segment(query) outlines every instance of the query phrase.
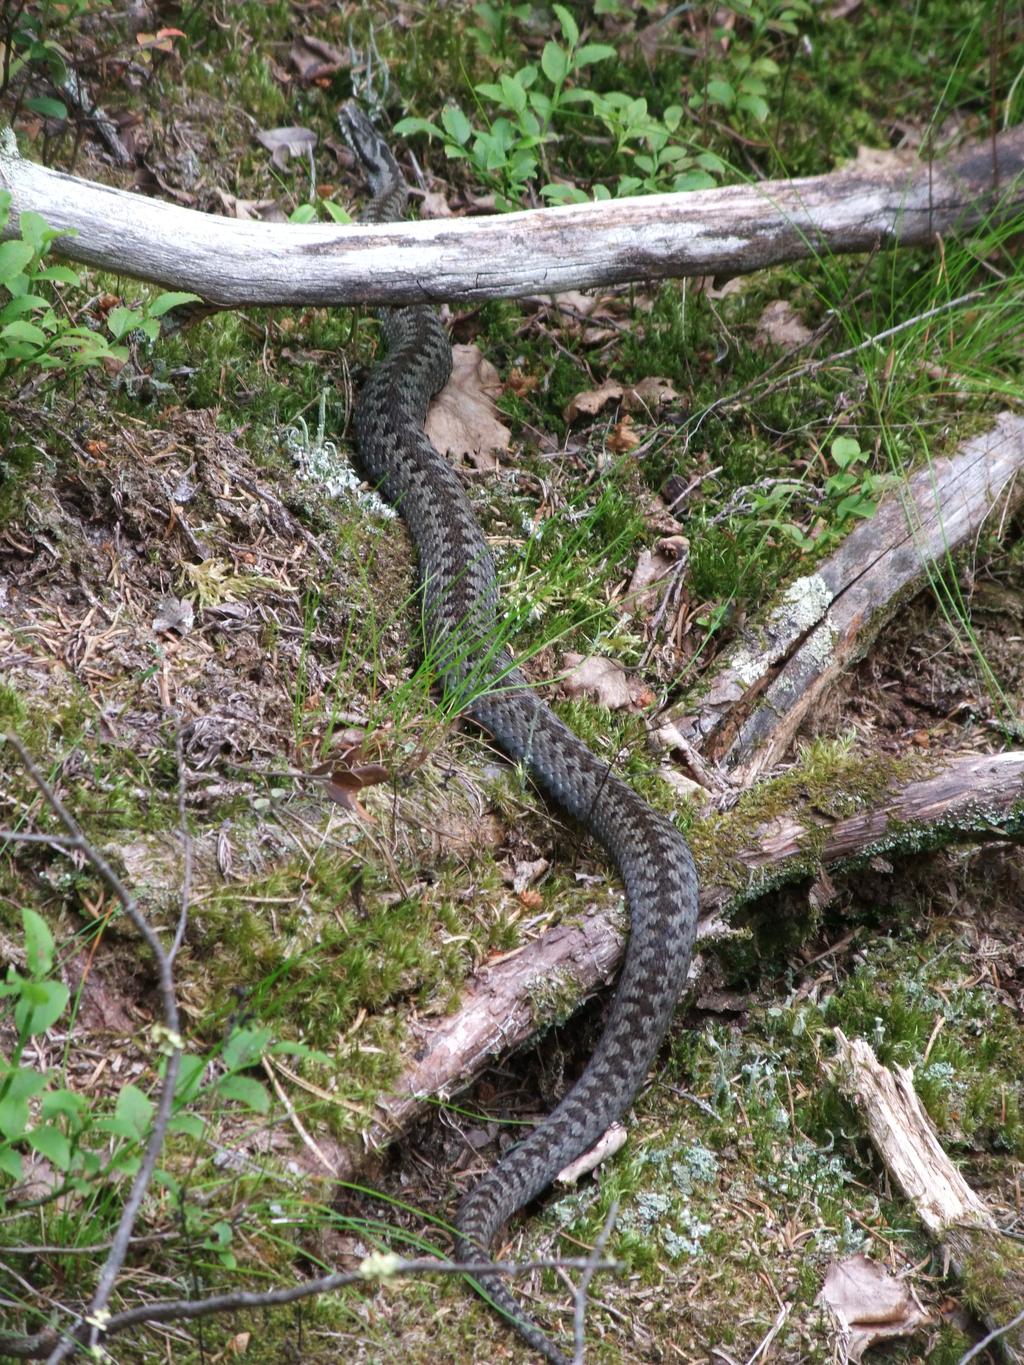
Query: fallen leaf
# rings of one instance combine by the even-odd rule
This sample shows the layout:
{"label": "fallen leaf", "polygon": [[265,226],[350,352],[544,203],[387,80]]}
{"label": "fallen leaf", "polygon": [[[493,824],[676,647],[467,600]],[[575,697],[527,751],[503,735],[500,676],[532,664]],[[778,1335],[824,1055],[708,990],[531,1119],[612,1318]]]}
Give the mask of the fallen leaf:
{"label": "fallen leaf", "polygon": [[543,905],[543,897],[537,890],[528,889],[518,893],[517,897],[523,906],[532,911],[541,909]]}
{"label": "fallen leaf", "polygon": [[258,201],[241,199],[219,188],[216,192],[224,210],[225,216],[234,217],[242,221],[287,222],[287,216],[276,200],[271,199]]}
{"label": "fallen leaf", "polygon": [[420,219],[435,219],[450,218],[454,215],[443,193],[429,191],[424,193],[420,201],[419,215]]}
{"label": "fallen leaf", "polygon": [[858,1253],[830,1266],[817,1301],[831,1310],[839,1328],[839,1347],[844,1359],[856,1364],[870,1347],[883,1340],[911,1335],[929,1319],[916,1303],[907,1285],[893,1277],[885,1268]]}
{"label": "fallen leaf", "polygon": [[657,549],[653,550],[644,549],[640,553],[626,595],[626,605],[630,611],[646,614],[656,607],[669,581],[669,577],[677,567],[678,560]]}
{"label": "fallen leaf", "polygon": [[520,860],[515,863],[512,882],[513,890],[520,896],[549,869],[550,863],[548,859],[539,858],[535,860]]}
{"label": "fallen leaf", "polygon": [[290,126],[257,131],[255,135],[258,142],[270,152],[272,164],[279,170],[285,170],[291,156],[310,156],[317,143],[317,133],[302,127]]}
{"label": "fallen leaf", "polygon": [[158,632],[174,630],[183,636],[191,632],[194,622],[194,605],[189,599],[179,599],[171,594],[159,599],[157,613],[152,623],[153,632]]}
{"label": "fallen leaf", "polygon": [[615,425],[606,439],[606,448],[617,454],[624,454],[640,445],[641,438],[633,429],[633,418],[627,414]]}
{"label": "fallen leaf", "polygon": [[789,349],[801,345],[812,337],[812,332],[803,322],[790,303],[784,300],[776,300],[769,303],[762,312],[758,321],[754,341],[755,346],[761,348],[771,345]]}
{"label": "fallen leaf", "polygon": [[611,402],[621,400],[625,388],[615,380],[607,380],[596,389],[582,392],[571,398],[563,413],[564,420],[570,423],[580,416],[594,416]]}
{"label": "fallen leaf", "polygon": [[564,655],[564,663],[572,671],[562,680],[562,687],[568,697],[577,697],[587,695],[611,710],[621,709],[632,706],[633,700],[625,669],[618,661],[602,656],[583,657],[572,653]]}
{"label": "fallen leaf", "polygon": [[351,738],[341,743],[332,758],[312,769],[312,775],[322,780],[328,796],[343,808],[354,811],[365,818],[369,817],[356,798],[357,793],[367,787],[385,782],[390,779],[390,772],[383,764],[366,761],[366,747],[371,738],[355,730]]}
{"label": "fallen leaf", "polygon": [[331,44],[310,35],[302,35],[293,43],[289,53],[289,59],[298,71],[301,80],[305,83],[311,83],[328,78],[349,65],[344,54]]}
{"label": "fallen leaf", "polygon": [[453,371],[448,383],[431,405],[425,424],[426,434],[436,449],[443,454],[467,460],[478,470],[492,470],[498,467],[496,452],[507,451],[512,431],[499,420],[494,399],[502,392],[502,386],[497,372],[475,344],[461,344],[453,346]]}
{"label": "fallen leaf", "polygon": [[517,367],[513,367],[509,372],[506,382],[506,387],[517,396],[521,397],[537,389],[540,383],[540,377],[536,375],[526,375]]}
{"label": "fallen leaf", "polygon": [[642,380],[636,386],[625,386],[615,380],[607,380],[597,388],[577,394],[569,401],[563,413],[566,422],[571,422],[580,416],[594,416],[611,402],[620,401],[627,412],[643,412],[651,415],[654,409],[678,397],[670,381],[664,378],[652,376]]}
{"label": "fallen leaf", "polygon": [[640,381],[637,385],[626,389],[623,395],[623,405],[628,412],[642,411],[652,414],[654,410],[670,402],[679,396],[668,379],[654,376],[650,376]]}

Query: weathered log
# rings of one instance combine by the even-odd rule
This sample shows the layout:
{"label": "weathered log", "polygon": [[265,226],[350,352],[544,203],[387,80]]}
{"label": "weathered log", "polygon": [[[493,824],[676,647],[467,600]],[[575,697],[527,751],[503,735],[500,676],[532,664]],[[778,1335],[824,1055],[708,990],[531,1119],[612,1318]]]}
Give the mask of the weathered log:
{"label": "weathered log", "polygon": [[1011,1326],[1024,1306],[1024,1246],[1001,1233],[991,1212],[948,1158],[915,1090],[913,1072],[900,1066],[884,1067],[864,1040],[848,1040],[839,1029],[835,1030],[841,1087],[862,1114],[870,1137],[888,1172],[913,1206],[929,1236],[941,1247],[954,1273],[963,1283],[967,1302],[991,1331],[1000,1331],[999,1346],[1005,1358],[1015,1365],[1024,1363],[1024,1322]]}
{"label": "weathered log", "polygon": [[698,275],[734,275],[815,256],[866,251],[885,244],[918,245],[1020,212],[1024,204],[1024,126],[964,146],[946,158],[927,162],[893,157],[814,177],[574,205],[487,217],[372,226],[272,224],[216,217],[67,175],[20,158],[11,132],[0,133],[0,187],[12,192],[12,233],[21,211],[38,211],[56,228],[77,234],[58,239],[59,252],[74,260],[196,294],[216,306],[396,303],[472,301]]}
{"label": "weathered log", "polygon": [[760,629],[727,653],[697,705],[671,717],[658,733],[659,742],[671,749],[676,733],[708,759],[719,761],[741,790],[782,756],[806,714],[857,656],[862,655],[897,605],[915,586],[927,583],[930,569],[973,541],[983,523],[998,508],[1004,516],[1024,500],[1024,417],[1003,411],[990,431],[968,440],[952,458],[936,460],[884,500],[873,518],[855,529],[828,560],[786,589]]}
{"label": "weathered log", "polygon": [[[951,761],[933,776],[906,784],[861,813],[835,822],[786,817],[756,831],[749,843],[742,843],[742,816],[723,816],[715,842],[725,849],[739,842],[739,851],[729,856],[727,877],[703,865],[702,909],[698,941],[721,935],[724,912],[775,885],[803,876],[821,866],[840,866],[853,860],[960,841],[1003,839],[1024,834],[1024,751],[990,755],[965,755]],[[363,1135],[368,1148],[382,1148],[422,1112],[433,1097],[446,1096],[469,1083],[490,1058],[524,1042],[537,1030],[538,1003],[550,1000],[558,982],[580,999],[606,982],[618,967],[625,943],[624,929],[606,909],[551,929],[546,935],[482,969],[466,984],[457,1013],[416,1029],[415,1060],[377,1107],[377,1119]],[[350,1175],[359,1156],[351,1154],[352,1165],[338,1173]]]}

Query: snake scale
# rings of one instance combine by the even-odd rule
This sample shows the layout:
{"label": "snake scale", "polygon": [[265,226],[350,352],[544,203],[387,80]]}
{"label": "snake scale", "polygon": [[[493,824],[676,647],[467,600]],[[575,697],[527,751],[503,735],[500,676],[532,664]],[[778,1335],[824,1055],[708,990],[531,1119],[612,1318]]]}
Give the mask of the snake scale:
{"label": "snake scale", "polygon": [[[403,517],[418,557],[426,648],[448,696],[468,699],[463,711],[513,759],[525,764],[534,782],[553,802],[599,840],[615,862],[626,888],[632,932],[605,1030],[579,1079],[549,1117],[504,1156],[463,1199],[456,1216],[458,1258],[475,1262],[486,1259],[503,1224],[549,1185],[559,1170],[585,1152],[632,1103],[665,1034],[686,979],[697,921],[697,880],[690,852],[679,831],[648,805],[551,712],[495,640],[499,633],[498,593],[493,560],[456,472],[423,433],[429,399],[446,384],[451,368],[451,344],[436,309],[425,305],[380,310],[387,353],[373,368],[357,402],[354,421],[358,457],[366,475]],[[340,126],[363,167],[373,197],[359,222],[382,223],[402,217],[408,193],[403,176],[385,141],[358,107],[350,102],[339,115]],[[500,1279],[486,1277],[486,1293],[530,1347],[554,1365],[567,1365],[567,1358],[530,1318]]]}

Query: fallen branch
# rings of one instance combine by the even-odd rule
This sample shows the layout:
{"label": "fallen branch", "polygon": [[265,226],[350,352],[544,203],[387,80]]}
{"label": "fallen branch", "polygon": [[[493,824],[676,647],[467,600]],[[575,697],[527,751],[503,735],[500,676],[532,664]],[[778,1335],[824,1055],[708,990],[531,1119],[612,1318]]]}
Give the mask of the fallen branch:
{"label": "fallen branch", "polygon": [[22,159],[9,132],[0,136],[0,187],[12,192],[12,233],[20,212],[35,210],[57,229],[77,233],[56,243],[62,254],[77,261],[199,295],[216,306],[472,301],[698,275],[735,275],[810,257],[873,250],[881,244],[931,244],[936,237],[1011,217],[1024,209],[1024,126],[970,143],[943,160],[907,163],[894,157],[882,166],[856,166],[816,177],[621,199],[487,217],[372,226],[299,225],[250,222],[213,216],[70,176]]}
{"label": "fallen branch", "polygon": [[998,508],[1007,516],[1024,500],[1024,417],[1003,411],[989,431],[967,441],[953,457],[935,461],[884,500],[873,518],[852,532],[833,555],[809,575],[794,582],[771,611],[754,644],[748,638],[727,654],[697,706],[675,716],[659,732],[660,743],[671,749],[680,737],[707,758],[723,764],[740,790],[782,757],[805,715],[858,656],[862,655],[907,592],[928,582],[949,557],[974,540],[984,522]]}
{"label": "fallen branch", "polygon": [[867,1042],[847,1039],[840,1030],[835,1030],[842,1088],[863,1116],[870,1137],[888,1172],[913,1206],[930,1237],[941,1247],[956,1275],[964,1284],[966,1301],[997,1337],[1004,1357],[1015,1365],[1024,1362],[1024,1330],[1013,1319],[1024,1302],[1024,1245],[1001,1233],[990,1211],[948,1159],[914,1089],[913,1072],[900,1066],[883,1067]]}
{"label": "fallen branch", "polygon": [[[820,866],[839,866],[852,860],[958,842],[1019,837],[1024,831],[1024,751],[992,755],[968,755],[956,758],[931,777],[908,783],[863,813],[834,822],[786,817],[762,829],[728,857],[729,881],[700,866],[703,883],[698,941],[722,935],[724,912],[763,893],[767,887],[795,880]],[[607,911],[595,911],[572,923],[561,925],[495,964],[481,969],[463,990],[461,1007],[455,1014],[417,1029],[414,1061],[385,1099],[378,1102],[378,1118],[363,1136],[368,1148],[383,1148],[438,1096],[445,1097],[469,1083],[490,1058],[526,1041],[537,1029],[536,999],[549,998],[553,981],[570,979],[581,998],[605,983],[618,967],[626,936]],[[724,815],[716,831],[716,844],[726,850],[743,833],[742,815]],[[352,1152],[349,1166],[339,1163],[341,1176],[351,1176],[362,1156]]]}

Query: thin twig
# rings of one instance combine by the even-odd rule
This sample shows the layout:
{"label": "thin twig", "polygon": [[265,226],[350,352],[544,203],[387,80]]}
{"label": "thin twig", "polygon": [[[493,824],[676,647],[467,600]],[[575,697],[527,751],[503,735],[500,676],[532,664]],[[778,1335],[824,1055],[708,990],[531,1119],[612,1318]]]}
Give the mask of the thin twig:
{"label": "thin twig", "polygon": [[991,1344],[1017,1327],[1024,1323],[1024,1310],[1020,1311],[1015,1317],[1005,1324],[992,1330],[959,1359],[958,1365],[966,1365],[986,1350]]}
{"label": "thin twig", "polygon": [[[139,1324],[198,1319],[220,1314],[285,1305],[316,1295],[357,1284],[425,1274],[481,1276],[497,1274],[514,1276],[546,1269],[570,1269],[584,1272],[615,1271],[621,1268],[617,1261],[595,1259],[600,1249],[598,1245],[588,1258],[544,1258],[530,1261],[497,1263],[453,1262],[425,1258],[407,1261],[387,1258],[374,1265],[372,1257],[355,1271],[333,1273],[276,1291],[242,1291],[199,1299],[184,1299],[150,1302],[116,1314],[108,1319],[103,1330],[104,1337],[110,1337]],[[0,1353],[19,1359],[39,1359],[58,1337],[53,1328],[47,1328],[31,1336],[0,1335]],[[82,1340],[88,1322],[82,1320],[65,1340],[70,1347]]]}
{"label": "thin twig", "polygon": [[574,1352],[572,1365],[584,1365],[585,1335],[585,1320],[589,1285],[596,1270],[602,1266],[601,1255],[611,1235],[617,1216],[619,1205],[618,1200],[613,1200],[604,1224],[583,1270],[574,1294]]}
{"label": "thin twig", "polygon": [[[61,822],[71,838],[115,896],[156,959],[163,1019],[163,1037],[158,1041],[168,1057],[153,1127],[139,1167],[124,1205],[110,1251],[102,1268],[86,1317],[89,1346],[95,1345],[108,1319],[107,1305],[131,1241],[134,1224],[162,1149],[172,1109],[182,1046],[171,962],[158,937],[140,911],[134,898],[103,855],[91,845],[72,815],[36,766],[18,737],[9,733],[6,738],[47,804]],[[71,1337],[56,1342],[48,1358],[48,1365],[58,1365],[78,1343]]]}

